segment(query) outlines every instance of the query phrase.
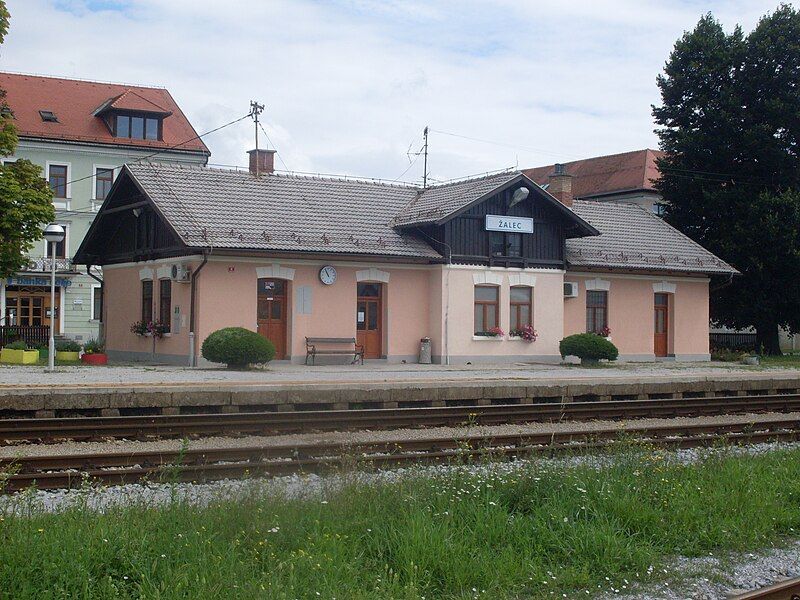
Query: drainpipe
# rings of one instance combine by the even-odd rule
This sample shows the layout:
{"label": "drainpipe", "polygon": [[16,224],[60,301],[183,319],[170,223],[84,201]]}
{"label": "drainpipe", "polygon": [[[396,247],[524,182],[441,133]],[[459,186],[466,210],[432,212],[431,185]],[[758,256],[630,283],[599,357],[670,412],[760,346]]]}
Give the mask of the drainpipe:
{"label": "drainpipe", "polygon": [[203,260],[199,267],[192,272],[190,298],[189,354],[189,367],[196,367],[195,342],[195,309],[196,287],[196,281],[200,272],[208,262],[208,257],[209,251],[203,251]]}
{"label": "drainpipe", "polygon": [[101,294],[100,297],[100,308],[99,339],[104,342],[105,340],[105,328],[104,315],[105,299],[104,280],[98,277],[90,271],[92,266],[87,264],[86,269],[87,275],[96,280],[100,285]]}

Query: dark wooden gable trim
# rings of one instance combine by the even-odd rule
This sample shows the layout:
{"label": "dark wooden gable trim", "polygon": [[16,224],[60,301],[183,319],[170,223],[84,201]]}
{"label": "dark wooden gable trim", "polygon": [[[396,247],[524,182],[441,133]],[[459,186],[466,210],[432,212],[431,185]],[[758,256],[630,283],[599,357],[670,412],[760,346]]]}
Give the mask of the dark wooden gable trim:
{"label": "dark wooden gable trim", "polygon": [[200,252],[188,247],[179,234],[128,169],[124,167],[111,189],[76,253],[74,260],[77,264],[99,265],[141,261]]}
{"label": "dark wooden gable trim", "polygon": [[512,179],[437,221],[436,225],[441,226],[468,211],[475,206],[514,186],[523,184],[545,202],[553,207],[559,214],[573,225],[577,234],[568,237],[579,237],[600,235],[599,231],[560,202],[554,197],[525,175],[521,173]]}

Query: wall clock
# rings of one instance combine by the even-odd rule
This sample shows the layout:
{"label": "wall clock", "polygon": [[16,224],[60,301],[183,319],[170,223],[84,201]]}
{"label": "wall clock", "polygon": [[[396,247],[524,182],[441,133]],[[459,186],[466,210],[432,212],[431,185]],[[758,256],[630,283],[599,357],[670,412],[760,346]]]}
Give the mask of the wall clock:
{"label": "wall clock", "polygon": [[332,285],[336,280],[337,276],[337,272],[334,266],[326,265],[321,268],[319,273],[319,277],[321,282],[326,285]]}

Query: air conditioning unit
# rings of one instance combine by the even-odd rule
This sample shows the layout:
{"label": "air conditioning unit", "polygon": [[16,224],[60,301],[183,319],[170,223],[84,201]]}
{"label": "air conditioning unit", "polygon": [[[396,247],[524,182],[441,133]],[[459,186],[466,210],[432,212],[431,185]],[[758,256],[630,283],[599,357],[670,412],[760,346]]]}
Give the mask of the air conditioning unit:
{"label": "air conditioning unit", "polygon": [[191,279],[191,272],[188,266],[184,264],[176,264],[171,266],[171,279],[176,282],[189,282]]}
{"label": "air conditioning unit", "polygon": [[564,298],[574,298],[578,296],[578,282],[564,282],[563,286],[564,294]]}

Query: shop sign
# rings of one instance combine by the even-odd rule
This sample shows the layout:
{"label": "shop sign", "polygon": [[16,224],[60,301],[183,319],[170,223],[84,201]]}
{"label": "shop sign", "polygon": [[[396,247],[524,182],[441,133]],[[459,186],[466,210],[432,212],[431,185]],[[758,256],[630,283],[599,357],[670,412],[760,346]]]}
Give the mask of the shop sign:
{"label": "shop sign", "polygon": [[524,217],[516,217],[492,215],[486,215],[485,229],[488,231],[495,231],[517,233],[533,233],[533,219]]}
{"label": "shop sign", "polygon": [[[50,286],[51,281],[49,277],[23,276],[19,277],[11,277],[7,278],[7,286]],[[55,283],[57,287],[68,287],[72,285],[71,280],[63,278],[56,278]]]}

